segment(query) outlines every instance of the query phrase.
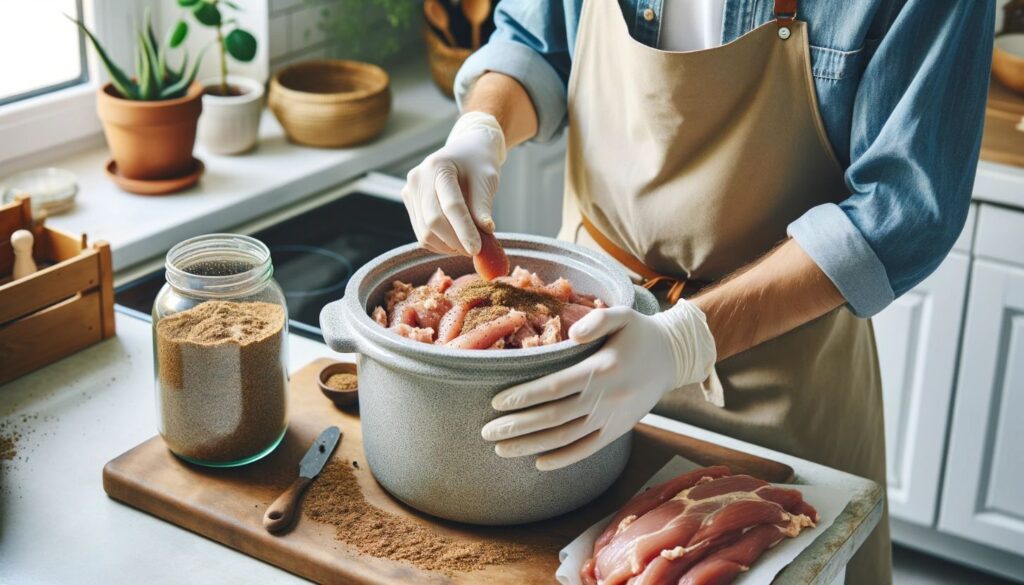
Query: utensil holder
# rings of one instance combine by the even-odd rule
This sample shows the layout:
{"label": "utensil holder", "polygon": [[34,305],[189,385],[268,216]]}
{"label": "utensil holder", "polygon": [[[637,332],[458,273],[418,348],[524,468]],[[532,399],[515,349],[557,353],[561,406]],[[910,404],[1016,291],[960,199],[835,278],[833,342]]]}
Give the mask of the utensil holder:
{"label": "utensil holder", "polygon": [[446,44],[429,26],[425,25],[423,29],[423,34],[427,49],[427,57],[433,81],[444,94],[450,98],[454,98],[454,82],[457,72],[473,51],[467,48],[457,47],[452,47]]}
{"label": "utensil holder", "polygon": [[[33,222],[29,197],[20,197],[15,201],[0,208],[0,385],[116,334],[113,306],[113,275],[110,246],[105,242],[99,241],[88,247],[86,235],[77,236]],[[33,255],[40,267],[37,272],[15,281],[11,280],[14,255],[10,240],[12,233],[20,229],[31,230],[34,236]]]}

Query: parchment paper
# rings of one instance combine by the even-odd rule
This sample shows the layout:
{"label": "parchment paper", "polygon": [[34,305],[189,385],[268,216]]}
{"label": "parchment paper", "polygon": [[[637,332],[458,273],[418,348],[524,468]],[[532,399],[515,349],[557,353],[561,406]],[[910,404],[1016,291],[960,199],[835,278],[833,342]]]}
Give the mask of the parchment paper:
{"label": "parchment paper", "polygon": [[[753,565],[750,571],[738,576],[733,585],[763,585],[771,582],[777,574],[791,562],[810,544],[830,526],[850,501],[851,495],[845,491],[825,486],[775,484],[801,491],[805,500],[817,509],[820,519],[815,528],[805,529],[797,538],[786,538],[773,548],[766,551]],[[583,564],[590,556],[594,541],[611,519],[609,515],[588,529],[559,552],[560,566],[555,576],[562,585],[581,585],[579,574]],[[646,482],[640,491],[699,467],[696,463],[676,455]]]}

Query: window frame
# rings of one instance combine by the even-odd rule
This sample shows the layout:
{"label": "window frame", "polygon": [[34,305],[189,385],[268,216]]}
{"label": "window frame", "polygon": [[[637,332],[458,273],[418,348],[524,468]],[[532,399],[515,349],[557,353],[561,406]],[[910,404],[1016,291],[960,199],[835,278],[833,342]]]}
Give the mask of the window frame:
{"label": "window frame", "polygon": [[[79,143],[98,136],[103,131],[96,112],[96,90],[107,82],[107,76],[100,68],[90,46],[83,53],[86,66],[83,70],[83,80],[72,85],[44,92],[31,97],[0,105],[0,170],[10,170],[38,159],[50,158],[55,151],[67,151],[68,145]],[[142,20],[145,3],[132,0],[80,0],[85,21],[97,34],[117,62],[131,62],[125,57],[133,54],[135,25]]]}

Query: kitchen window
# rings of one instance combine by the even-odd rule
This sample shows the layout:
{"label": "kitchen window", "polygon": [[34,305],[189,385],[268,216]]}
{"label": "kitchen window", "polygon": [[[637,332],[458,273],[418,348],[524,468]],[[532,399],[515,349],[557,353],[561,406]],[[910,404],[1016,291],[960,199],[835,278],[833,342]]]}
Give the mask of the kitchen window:
{"label": "kitchen window", "polygon": [[67,155],[98,139],[102,129],[96,113],[95,91],[104,78],[92,53],[77,29],[64,15],[83,19],[95,31],[118,62],[131,63],[135,25],[142,20],[145,3],[134,0],[0,0],[0,179],[15,169],[45,163],[47,159]]}
{"label": "kitchen window", "polygon": [[70,16],[80,20],[83,15],[81,0],[56,0],[40,2],[6,0],[0,4],[0,54],[4,61],[3,73],[0,77],[0,106],[87,82],[89,77],[83,35],[64,15]]}

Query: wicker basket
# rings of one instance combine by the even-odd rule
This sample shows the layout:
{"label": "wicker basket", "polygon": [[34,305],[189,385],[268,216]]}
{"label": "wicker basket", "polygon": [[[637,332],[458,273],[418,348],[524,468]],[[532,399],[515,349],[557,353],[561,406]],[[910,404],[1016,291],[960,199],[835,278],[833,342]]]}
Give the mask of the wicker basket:
{"label": "wicker basket", "polygon": [[341,60],[320,60],[300,63],[285,68],[276,73],[271,80],[268,101],[269,107],[283,127],[289,139],[300,144],[319,147],[343,147],[365,142],[377,136],[384,128],[391,106],[388,74],[382,68],[366,63]]}
{"label": "wicker basket", "polygon": [[427,56],[433,80],[442,92],[450,98],[454,97],[453,87],[456,74],[464,62],[473,51],[467,48],[449,46],[432,31],[429,26],[424,26],[423,33],[427,49]]}

